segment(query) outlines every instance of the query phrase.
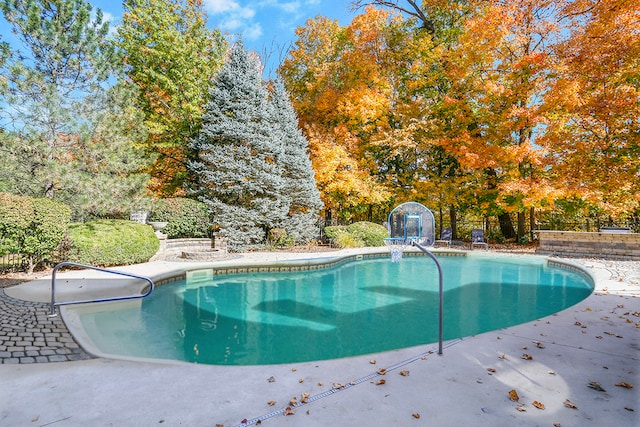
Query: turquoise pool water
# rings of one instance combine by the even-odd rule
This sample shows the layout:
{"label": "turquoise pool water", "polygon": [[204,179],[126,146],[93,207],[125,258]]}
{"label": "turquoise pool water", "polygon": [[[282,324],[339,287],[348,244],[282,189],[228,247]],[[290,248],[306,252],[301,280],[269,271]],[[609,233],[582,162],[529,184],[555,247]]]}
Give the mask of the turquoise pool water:
{"label": "turquoise pool water", "polygon": [[[114,303],[79,315],[82,325],[92,342],[104,353],[127,356],[178,360],[209,364],[234,365],[275,364],[339,358],[403,348],[437,341],[438,291],[437,271],[433,261],[423,256],[405,257],[401,263],[391,263],[387,257],[350,261],[336,267],[312,271],[214,275],[207,281],[191,279],[174,282],[159,287],[140,304]],[[444,340],[454,339],[519,324],[558,312],[586,298],[594,290],[591,281],[583,274],[563,268],[548,266],[545,259],[533,257],[492,257],[439,257],[444,273]]]}

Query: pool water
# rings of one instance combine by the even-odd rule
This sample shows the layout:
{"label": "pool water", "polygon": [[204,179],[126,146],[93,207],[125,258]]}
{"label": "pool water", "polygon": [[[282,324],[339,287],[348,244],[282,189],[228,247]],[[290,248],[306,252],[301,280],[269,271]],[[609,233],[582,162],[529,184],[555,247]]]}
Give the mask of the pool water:
{"label": "pool water", "polygon": [[[436,342],[438,338],[438,275],[434,262],[426,257],[406,257],[399,263],[390,263],[389,256],[349,262],[332,268],[300,272],[275,272],[211,276],[211,281],[185,280],[160,286],[140,304],[115,303],[80,315],[81,323],[93,343],[104,353],[128,356],[177,360],[209,364],[234,365],[274,364],[338,358],[372,353]],[[444,339],[449,340],[516,325],[558,312],[586,298],[593,291],[593,285],[585,275],[567,269],[547,266],[546,259],[534,257],[514,257],[492,258],[455,256],[439,258],[443,268],[444,286]]]}

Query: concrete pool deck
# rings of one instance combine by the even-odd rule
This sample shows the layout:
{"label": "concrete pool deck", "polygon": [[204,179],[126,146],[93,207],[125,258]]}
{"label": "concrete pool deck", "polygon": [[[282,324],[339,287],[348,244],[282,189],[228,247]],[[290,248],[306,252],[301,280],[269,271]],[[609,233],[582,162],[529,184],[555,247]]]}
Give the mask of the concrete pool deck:
{"label": "concrete pool deck", "polygon": [[[236,367],[165,363],[97,358],[67,362],[0,365],[0,425],[15,426],[239,426],[245,421],[272,426],[403,426],[422,425],[527,426],[640,425],[640,263],[589,259],[569,259],[589,270],[596,279],[596,291],[582,302],[555,315],[521,325],[445,343],[444,355],[437,355],[435,344],[376,354],[335,360],[281,365]],[[47,302],[49,297],[46,280],[3,289],[10,298]],[[255,253],[243,255],[242,261],[251,262],[324,257],[354,253],[350,250],[315,254]],[[126,271],[153,276],[163,275],[185,266],[181,263],[157,262],[128,267]],[[70,281],[97,276],[84,272],[60,273],[60,279]],[[283,415],[294,396],[299,403],[308,394],[309,403],[292,407],[293,415]],[[511,401],[509,391],[516,390],[520,401]],[[386,368],[384,376],[376,373]]]}

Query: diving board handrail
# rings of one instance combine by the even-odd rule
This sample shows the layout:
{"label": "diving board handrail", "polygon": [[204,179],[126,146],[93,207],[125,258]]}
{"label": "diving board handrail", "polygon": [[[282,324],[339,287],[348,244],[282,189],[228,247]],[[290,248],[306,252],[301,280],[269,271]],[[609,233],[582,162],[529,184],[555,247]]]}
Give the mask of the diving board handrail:
{"label": "diving board handrail", "polygon": [[[53,317],[57,315],[56,306],[87,303],[105,302],[126,300],[143,298],[151,294],[154,288],[154,283],[150,278],[114,270],[107,269],[71,262],[62,262],[55,266],[52,273],[51,286],[51,294],[50,311],[49,316]],[[135,295],[120,297],[99,298],[83,300],[77,300],[56,302],[55,284],[57,271],[61,268],[67,266],[88,269],[123,276],[146,281],[149,285],[147,291],[139,295]]]}

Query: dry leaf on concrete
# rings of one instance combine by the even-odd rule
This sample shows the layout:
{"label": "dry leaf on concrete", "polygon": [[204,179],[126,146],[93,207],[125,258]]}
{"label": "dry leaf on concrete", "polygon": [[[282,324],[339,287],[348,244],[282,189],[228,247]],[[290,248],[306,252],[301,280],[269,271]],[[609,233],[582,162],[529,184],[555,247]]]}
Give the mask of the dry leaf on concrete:
{"label": "dry leaf on concrete", "polygon": [[545,409],[545,405],[540,402],[536,401],[533,401],[532,404],[535,407],[541,410],[543,410]]}

